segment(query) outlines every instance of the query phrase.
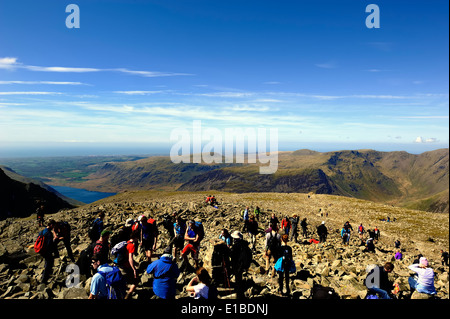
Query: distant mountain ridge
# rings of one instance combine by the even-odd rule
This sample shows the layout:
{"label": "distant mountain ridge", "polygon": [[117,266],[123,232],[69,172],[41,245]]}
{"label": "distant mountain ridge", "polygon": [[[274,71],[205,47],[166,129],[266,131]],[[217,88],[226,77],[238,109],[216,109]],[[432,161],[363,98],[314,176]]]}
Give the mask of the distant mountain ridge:
{"label": "distant mountain ridge", "polygon": [[255,192],[307,193],[329,194],[345,196],[436,212],[449,212],[448,198],[449,182],[449,149],[440,149],[416,155],[405,152],[383,152],[372,150],[348,150],[329,152],[319,152],[308,150],[299,150],[292,152],[280,152],[278,159],[278,171],[271,175],[260,175],[258,164],[173,164],[169,157],[152,157],[135,161],[107,163],[95,173],[88,176],[87,181],[82,184],[83,188],[101,191],[148,190],[153,189],[158,190],[203,191],[207,192],[222,191],[238,193]]}

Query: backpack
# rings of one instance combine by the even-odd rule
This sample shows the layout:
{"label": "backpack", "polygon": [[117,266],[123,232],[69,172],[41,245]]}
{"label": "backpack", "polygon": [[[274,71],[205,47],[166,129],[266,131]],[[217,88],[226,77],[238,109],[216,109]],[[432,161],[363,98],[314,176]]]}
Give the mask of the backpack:
{"label": "backpack", "polygon": [[140,228],[140,224],[139,222],[135,222],[132,226],[132,229],[133,233],[134,231],[138,231]]}
{"label": "backpack", "polygon": [[113,266],[112,267],[113,270],[109,272],[105,272],[99,271],[97,272],[105,278],[108,291],[108,299],[124,299],[126,294],[126,283],[120,271],[119,267]]}
{"label": "backpack", "polygon": [[90,241],[95,241],[99,239],[99,227],[101,220],[98,218],[94,220],[89,228],[88,233],[88,237],[92,240]]}
{"label": "backpack", "polygon": [[80,253],[80,255],[76,263],[80,270],[80,274],[83,275],[90,276],[91,274],[91,264],[94,248],[96,244],[97,243],[94,243],[90,245]]}
{"label": "backpack", "polygon": [[112,261],[116,264],[121,264],[122,262],[126,257],[126,249],[128,242],[126,241],[122,241],[118,243],[111,249],[111,255],[115,256],[115,259]]}
{"label": "backpack", "polygon": [[143,225],[145,224],[141,224],[141,226],[143,233],[143,238],[145,239],[149,239],[153,237],[156,237],[158,233],[156,222],[156,220],[151,218],[149,219],[148,219],[145,226]]}
{"label": "backpack", "polygon": [[270,232],[270,237],[268,241],[267,250],[271,252],[272,255],[277,255],[279,251],[281,246],[281,242],[280,241],[277,237],[276,235],[272,235],[272,232]]}
{"label": "backpack", "polygon": [[310,299],[340,299],[339,295],[337,294],[333,288],[329,287],[324,287],[320,285],[314,285],[311,289]]}
{"label": "backpack", "polygon": [[40,254],[43,255],[46,253],[46,237],[44,233],[44,230],[43,230],[41,231],[40,231],[35,242],[34,247],[35,252]]}
{"label": "backpack", "polygon": [[240,240],[232,246],[231,251],[231,263],[234,275],[247,270],[250,266],[253,259],[252,256],[252,252],[248,245],[248,242],[244,240]]}

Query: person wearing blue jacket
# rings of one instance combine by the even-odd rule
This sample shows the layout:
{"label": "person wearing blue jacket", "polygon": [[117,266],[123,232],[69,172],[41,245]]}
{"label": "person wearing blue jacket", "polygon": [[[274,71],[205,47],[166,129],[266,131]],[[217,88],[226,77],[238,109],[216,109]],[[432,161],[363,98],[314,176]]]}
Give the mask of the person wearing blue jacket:
{"label": "person wearing blue jacket", "polygon": [[169,247],[165,249],[165,250],[163,255],[157,260],[151,263],[147,268],[147,274],[153,274],[154,278],[153,283],[153,291],[158,298],[165,299],[175,299],[176,291],[176,281],[179,275],[180,275],[180,271],[171,253],[171,248]]}

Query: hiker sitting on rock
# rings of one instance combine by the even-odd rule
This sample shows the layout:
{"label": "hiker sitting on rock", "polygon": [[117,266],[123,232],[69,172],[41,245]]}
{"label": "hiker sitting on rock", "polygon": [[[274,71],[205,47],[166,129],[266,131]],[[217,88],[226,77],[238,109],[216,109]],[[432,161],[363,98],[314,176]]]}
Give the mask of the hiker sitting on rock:
{"label": "hiker sitting on rock", "polygon": [[424,257],[420,257],[418,264],[414,264],[407,267],[411,270],[417,274],[413,277],[409,277],[408,281],[410,286],[411,292],[414,292],[415,289],[417,292],[425,294],[432,295],[436,294],[436,290],[434,284],[434,270],[428,267],[428,260]]}
{"label": "hiker sitting on rock", "polygon": [[370,252],[375,253],[375,247],[373,238],[370,238],[366,241],[365,248],[363,251],[364,252]]}
{"label": "hiker sitting on rock", "polygon": [[394,289],[394,286],[389,280],[388,274],[392,272],[394,268],[394,264],[388,262],[383,266],[375,266],[369,273],[364,281],[364,282],[370,293],[376,294],[382,299],[392,299],[389,293]]}
{"label": "hiker sitting on rock", "polygon": [[202,267],[196,270],[196,276],[192,278],[188,285],[187,284],[186,290],[195,299],[217,299],[217,290],[213,286],[211,282],[211,278],[208,272],[205,268]]}

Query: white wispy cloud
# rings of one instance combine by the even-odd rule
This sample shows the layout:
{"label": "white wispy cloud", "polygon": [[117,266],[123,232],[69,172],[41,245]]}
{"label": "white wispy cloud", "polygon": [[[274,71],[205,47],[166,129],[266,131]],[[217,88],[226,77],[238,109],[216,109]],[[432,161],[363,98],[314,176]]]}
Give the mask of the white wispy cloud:
{"label": "white wispy cloud", "polygon": [[169,90],[159,90],[149,91],[137,90],[135,91],[114,91],[113,93],[119,94],[130,95],[147,95],[160,94],[164,93],[173,92]]}
{"label": "white wispy cloud", "polygon": [[38,91],[13,91],[11,92],[0,92],[0,95],[59,95],[64,94],[60,92],[56,92]]}
{"label": "white wispy cloud", "polygon": [[15,84],[35,85],[43,84],[46,85],[88,85],[88,84],[80,82],[76,82],[58,81],[24,81],[16,80],[14,81],[0,81],[0,85]]}
{"label": "white wispy cloud", "polygon": [[146,77],[160,77],[177,76],[181,76],[194,75],[192,74],[185,73],[165,72],[156,71],[140,70],[132,70],[125,68],[106,68],[106,69],[86,67],[72,67],[50,66],[40,66],[28,65],[18,62],[18,59],[15,57],[4,57],[0,59],[0,69],[14,70],[17,69],[25,69],[30,71],[43,72],[70,73],[81,73],[104,72],[118,72],[128,74],[141,76]]}

